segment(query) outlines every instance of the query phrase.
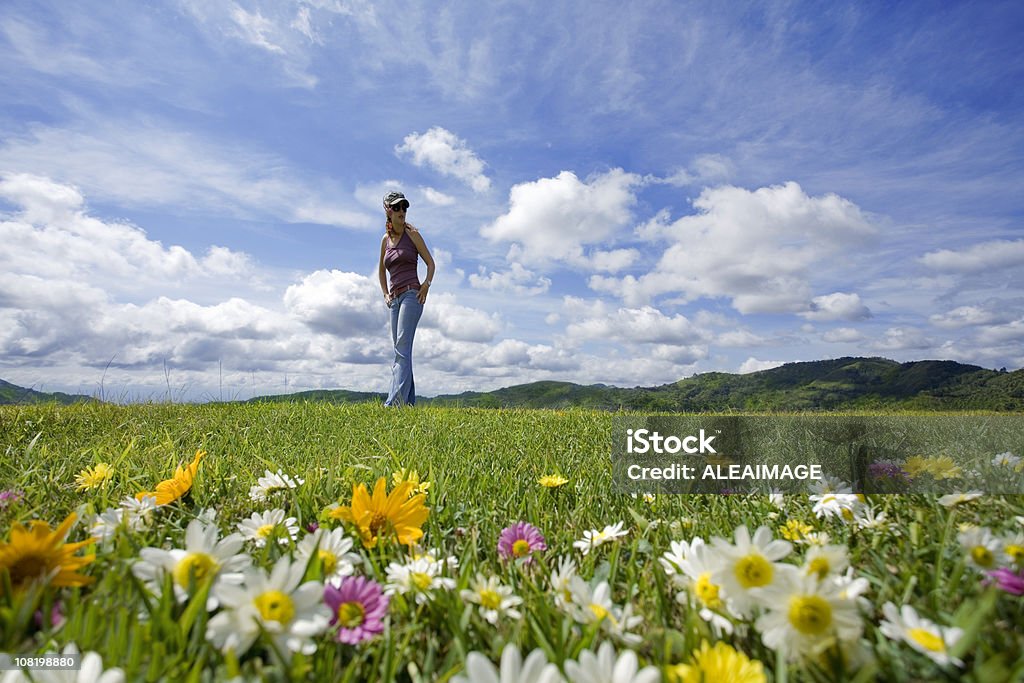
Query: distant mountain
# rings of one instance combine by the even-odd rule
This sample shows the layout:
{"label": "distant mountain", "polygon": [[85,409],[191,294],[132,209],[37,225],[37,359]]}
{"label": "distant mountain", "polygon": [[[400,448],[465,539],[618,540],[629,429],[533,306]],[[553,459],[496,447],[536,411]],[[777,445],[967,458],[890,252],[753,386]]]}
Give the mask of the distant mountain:
{"label": "distant mountain", "polygon": [[[485,392],[470,392],[419,399],[422,404],[492,408],[512,407],[557,409],[575,407],[595,409],[682,412],[850,410],[863,409],[970,410],[1024,411],[1024,371],[992,370],[951,361],[920,361],[901,363],[882,358],[848,358],[787,364],[771,369],[742,375],[717,372],[700,374],[661,386],[625,388],[544,380]],[[342,390],[316,390],[282,395],[258,397],[248,401],[356,403],[383,401],[385,394]],[[0,404],[48,402],[70,403],[95,399],[59,393],[44,393],[18,387],[0,380]]]}
{"label": "distant mountain", "polygon": [[50,393],[37,391],[19,386],[0,380],[0,405],[7,404],[28,404],[54,402],[65,404],[93,401],[92,397],[81,395],[73,395],[60,392]]}
{"label": "distant mountain", "polygon": [[[541,381],[484,392],[472,392],[421,399],[422,403],[442,406],[552,408],[578,407],[609,410],[705,412],[710,411],[790,411],[891,408],[926,410],[977,410],[1024,411],[1024,369],[1011,372],[991,370],[950,361],[920,361],[900,363],[885,358],[847,358],[786,364],[773,369],[746,374],[709,372],[656,387],[617,388],[604,385],[579,385],[567,382]],[[253,399],[268,401],[320,400],[341,403],[383,400],[383,394],[339,391],[317,391]]]}

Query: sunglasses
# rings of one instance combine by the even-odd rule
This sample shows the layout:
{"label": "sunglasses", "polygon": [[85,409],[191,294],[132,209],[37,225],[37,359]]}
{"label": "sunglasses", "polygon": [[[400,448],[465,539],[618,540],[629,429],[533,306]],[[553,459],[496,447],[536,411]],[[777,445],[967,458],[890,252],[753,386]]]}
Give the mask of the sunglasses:
{"label": "sunglasses", "polygon": [[406,202],[402,202],[391,206],[390,209],[393,212],[405,212],[409,208],[409,204]]}

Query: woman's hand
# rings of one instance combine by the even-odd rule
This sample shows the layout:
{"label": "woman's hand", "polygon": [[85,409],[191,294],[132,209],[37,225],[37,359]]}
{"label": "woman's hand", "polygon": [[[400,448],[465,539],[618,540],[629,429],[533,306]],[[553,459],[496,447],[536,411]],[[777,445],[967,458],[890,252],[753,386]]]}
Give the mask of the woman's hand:
{"label": "woman's hand", "polygon": [[390,307],[391,303],[391,297],[390,292],[385,292],[384,295],[384,299],[387,306]]}
{"label": "woman's hand", "polygon": [[418,300],[421,305],[425,303],[430,285],[430,281],[423,283],[420,287],[417,297]]}

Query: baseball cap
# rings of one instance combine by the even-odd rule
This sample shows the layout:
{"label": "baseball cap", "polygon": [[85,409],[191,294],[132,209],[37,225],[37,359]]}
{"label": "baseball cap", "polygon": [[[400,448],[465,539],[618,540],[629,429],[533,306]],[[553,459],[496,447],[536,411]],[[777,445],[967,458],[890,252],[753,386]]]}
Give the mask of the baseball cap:
{"label": "baseball cap", "polygon": [[394,191],[387,194],[384,198],[383,203],[385,207],[390,207],[403,201],[409,204],[409,202],[402,192]]}

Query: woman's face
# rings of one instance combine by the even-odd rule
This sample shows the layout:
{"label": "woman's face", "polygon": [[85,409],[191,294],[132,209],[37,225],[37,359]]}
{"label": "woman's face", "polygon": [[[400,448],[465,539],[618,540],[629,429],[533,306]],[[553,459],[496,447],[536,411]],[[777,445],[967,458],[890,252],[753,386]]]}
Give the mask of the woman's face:
{"label": "woman's face", "polygon": [[403,201],[392,207],[387,211],[393,225],[397,227],[401,227],[405,225],[405,220],[408,207],[408,203]]}

